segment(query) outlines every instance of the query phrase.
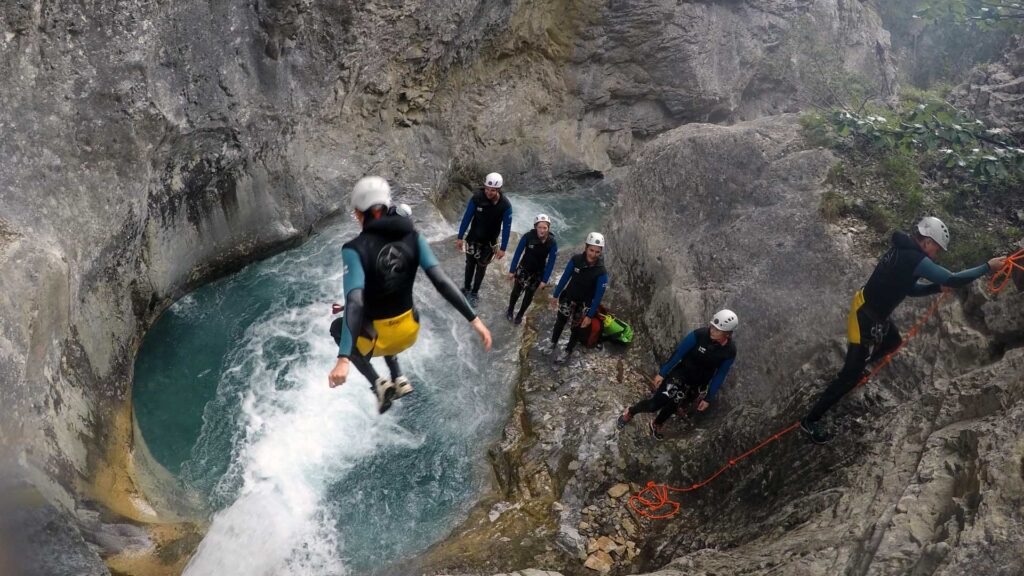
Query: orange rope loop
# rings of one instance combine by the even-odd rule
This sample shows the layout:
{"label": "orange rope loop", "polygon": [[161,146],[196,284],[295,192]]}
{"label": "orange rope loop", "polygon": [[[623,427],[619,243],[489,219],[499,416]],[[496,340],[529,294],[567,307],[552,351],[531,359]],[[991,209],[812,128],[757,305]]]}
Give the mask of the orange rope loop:
{"label": "orange rope loop", "polygon": [[1022,249],[1008,257],[1003,267],[994,274],[992,276],[989,282],[989,287],[992,292],[996,294],[1003,290],[1012,277],[1015,270],[1019,270],[1024,274],[1024,249]]}
{"label": "orange rope loop", "polygon": [[[767,438],[743,454],[727,460],[727,464],[705,479],[686,488],[648,482],[644,489],[630,497],[628,503],[631,508],[640,515],[652,519],[667,519],[677,514],[681,506],[679,502],[669,499],[669,492],[682,493],[694,491],[708,484],[731,467],[787,434],[800,427],[798,420]],[[888,363],[935,313],[948,295],[944,292],[935,301],[927,311],[908,332],[907,338],[892,352],[886,356],[865,376],[858,382],[857,387],[863,385]],[[1024,250],[1014,255],[1013,259],[1024,258]],[[666,508],[670,510],[661,511]]]}

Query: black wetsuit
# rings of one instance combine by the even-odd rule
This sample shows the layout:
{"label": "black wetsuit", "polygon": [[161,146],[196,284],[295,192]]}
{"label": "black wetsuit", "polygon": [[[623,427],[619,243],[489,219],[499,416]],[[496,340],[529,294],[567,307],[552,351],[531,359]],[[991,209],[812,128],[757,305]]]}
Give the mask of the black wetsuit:
{"label": "black wetsuit", "polygon": [[651,412],[659,412],[654,422],[656,426],[661,426],[677,411],[678,407],[687,405],[704,395],[704,399],[710,402],[715,396],[719,387],[728,373],[736,356],[736,348],[731,338],[723,345],[712,339],[710,335],[710,329],[705,327],[691,332],[683,339],[672,358],[660,368],[659,373],[664,379],[658,390],[649,398],[639,402],[628,409],[630,416],[640,413]]}
{"label": "black wetsuit", "polygon": [[522,236],[511,264],[509,271],[515,275],[515,279],[510,297],[507,315],[512,315],[521,293],[524,299],[517,315],[517,321],[521,320],[531,303],[538,286],[542,282],[547,283],[553,269],[558,250],[557,243],[553,234],[549,233],[544,241],[541,241],[535,230],[531,230]]}
{"label": "black wetsuit", "polygon": [[[896,350],[902,342],[899,330],[888,317],[907,296],[925,296],[938,293],[942,286],[962,287],[988,272],[987,263],[953,274],[931,261],[913,238],[898,230],[892,236],[890,249],[882,256],[864,287],[855,295],[848,318],[848,348],[842,369],[822,394],[804,420],[815,423],[840,399],[860,382],[867,365],[884,357]],[[926,278],[931,283],[919,283],[920,278]]]}
{"label": "black wetsuit", "polygon": [[599,257],[593,265],[587,263],[586,253],[580,253],[570,259],[553,294],[560,301],[551,339],[553,348],[557,345],[565,325],[572,320],[569,340],[565,350],[571,354],[578,341],[586,338],[579,326],[584,316],[594,319],[608,283],[608,275],[603,263],[603,257]]}
{"label": "black wetsuit", "polygon": [[479,291],[487,267],[495,255],[494,247],[501,235],[501,251],[506,249],[509,236],[512,216],[512,205],[502,192],[496,203],[487,198],[485,192],[481,189],[470,199],[460,227],[458,238],[462,239],[465,233],[466,253],[466,261],[464,291],[475,294]]}

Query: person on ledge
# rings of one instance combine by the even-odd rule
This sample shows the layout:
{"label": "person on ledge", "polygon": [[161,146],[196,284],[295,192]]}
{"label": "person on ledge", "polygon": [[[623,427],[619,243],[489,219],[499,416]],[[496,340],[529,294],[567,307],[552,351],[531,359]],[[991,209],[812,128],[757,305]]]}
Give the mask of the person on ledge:
{"label": "person on ledge", "polygon": [[[487,267],[495,256],[500,260],[504,257],[510,235],[513,211],[511,204],[502,192],[503,178],[499,173],[490,173],[485,178],[484,187],[470,198],[461,222],[456,242],[457,249],[462,250],[465,246],[466,262],[463,292],[474,306],[479,298],[479,292]],[[500,247],[494,252],[500,233],[501,238]]]}
{"label": "person on ledge", "polygon": [[654,385],[659,386],[652,396],[629,407],[618,417],[617,426],[623,429],[638,413],[655,412],[659,413],[649,424],[650,433],[657,440],[663,439],[662,428],[669,418],[680,408],[697,401],[696,411],[702,412],[708,409],[733,365],[736,355],[736,348],[731,336],[738,325],[738,316],[730,310],[724,308],[713,316],[708,326],[691,331],[681,341],[672,357],[662,366],[654,380]]}
{"label": "person on ledge", "polygon": [[[551,220],[546,214],[538,214],[534,221],[534,228],[522,236],[513,257],[509,272],[509,279],[513,282],[513,286],[506,315],[507,319],[517,325],[521,324],[526,311],[530,305],[536,290],[546,287],[554,267],[558,249],[557,242],[550,230]],[[520,293],[524,297],[518,314],[513,315]]]}
{"label": "person on ledge", "polygon": [[[602,256],[605,246],[604,236],[597,232],[592,232],[586,237],[585,250],[570,259],[552,295],[551,306],[557,313],[550,344],[555,364],[566,361],[580,340],[585,339],[585,333],[594,319],[608,284],[609,279]],[[570,335],[564,355],[559,354],[557,346],[566,324],[570,324]]]}
{"label": "person on ledge", "polygon": [[[930,295],[964,286],[985,275],[1001,268],[1005,264],[1006,257],[991,258],[988,262],[954,274],[935,263],[933,259],[948,248],[950,233],[945,224],[936,217],[924,217],[911,235],[897,230],[892,234],[890,249],[881,257],[864,287],[855,293],[849,313],[847,327],[848,347],[843,367],[819,398],[808,414],[800,420],[801,428],[814,443],[823,444],[831,440],[831,435],[821,421],[825,413],[864,378],[867,366],[894,352],[903,342],[896,325],[888,318],[907,296],[917,297]],[[929,282],[919,282],[920,278]]]}

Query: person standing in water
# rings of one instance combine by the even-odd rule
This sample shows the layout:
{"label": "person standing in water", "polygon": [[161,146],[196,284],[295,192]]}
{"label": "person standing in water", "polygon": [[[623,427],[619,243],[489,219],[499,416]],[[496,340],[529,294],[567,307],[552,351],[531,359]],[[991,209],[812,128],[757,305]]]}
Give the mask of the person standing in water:
{"label": "person standing in water", "polygon": [[[591,232],[586,239],[584,251],[570,259],[552,295],[551,306],[557,313],[551,338],[551,349],[556,364],[564,362],[573,351],[578,342],[585,337],[583,333],[588,329],[596,314],[608,284],[608,275],[603,263],[604,236],[597,232]],[[563,356],[558,353],[557,345],[566,324],[570,324],[570,336]]]}
{"label": "person standing in water", "polygon": [[[465,246],[466,262],[463,292],[474,306],[479,298],[479,292],[487,267],[495,256],[500,260],[504,257],[510,235],[513,211],[511,204],[502,192],[503,178],[499,173],[491,173],[486,176],[483,188],[472,196],[467,205],[459,230],[456,242],[457,249],[462,250]],[[500,247],[494,252],[500,234],[501,238]]]}
{"label": "person standing in water", "polygon": [[[517,325],[521,324],[525,313],[532,301],[536,290],[545,288],[553,270],[558,251],[557,242],[550,230],[551,220],[546,214],[538,214],[535,219],[534,228],[522,236],[513,257],[509,272],[509,279],[513,282],[513,286],[506,315],[507,319]],[[521,293],[524,297],[518,313],[514,316],[514,309]]]}
{"label": "person standing in water", "polygon": [[[346,383],[351,362],[370,381],[381,413],[389,409],[393,400],[414,391],[408,379],[400,374],[396,355],[414,345],[419,331],[418,315],[413,305],[413,289],[417,268],[422,268],[438,292],[469,321],[481,339],[485,350],[490,350],[492,341],[489,331],[454,284],[444,273],[424,237],[416,231],[410,218],[399,215],[392,207],[391,191],[386,179],[370,175],[358,181],[352,191],[350,205],[362,229],[358,236],[343,246],[345,305],[345,320],[342,324],[337,362],[329,375],[329,384],[333,388]],[[379,376],[369,360],[375,356],[384,356],[391,372],[391,379]]]}

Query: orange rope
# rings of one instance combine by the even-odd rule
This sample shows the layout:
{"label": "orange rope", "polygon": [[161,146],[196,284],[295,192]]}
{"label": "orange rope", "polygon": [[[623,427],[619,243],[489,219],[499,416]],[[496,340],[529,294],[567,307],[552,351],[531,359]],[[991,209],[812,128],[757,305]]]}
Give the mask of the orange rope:
{"label": "orange rope", "polygon": [[1015,269],[1024,273],[1024,266],[1019,262],[1024,260],[1024,248],[1008,257],[1003,267],[992,276],[989,282],[989,288],[994,293],[998,293],[1003,290],[1011,278]]}
{"label": "orange rope", "polygon": [[[768,437],[746,452],[734,458],[729,459],[727,464],[705,479],[688,487],[678,487],[648,482],[645,488],[630,497],[629,506],[640,515],[652,519],[664,519],[676,515],[680,508],[680,503],[669,499],[669,492],[682,493],[694,491],[710,483],[729,468],[799,427],[798,421]],[[885,357],[866,375],[858,382],[855,388],[864,384],[892,360],[892,359],[934,314],[948,295],[944,292],[935,301],[923,316],[913,325],[900,345]]]}

